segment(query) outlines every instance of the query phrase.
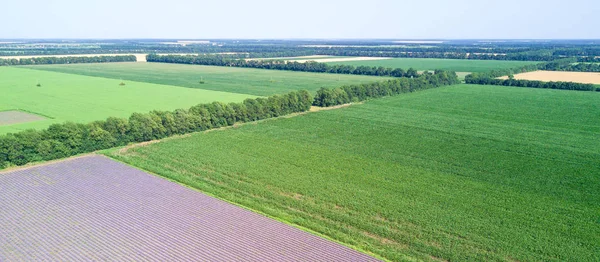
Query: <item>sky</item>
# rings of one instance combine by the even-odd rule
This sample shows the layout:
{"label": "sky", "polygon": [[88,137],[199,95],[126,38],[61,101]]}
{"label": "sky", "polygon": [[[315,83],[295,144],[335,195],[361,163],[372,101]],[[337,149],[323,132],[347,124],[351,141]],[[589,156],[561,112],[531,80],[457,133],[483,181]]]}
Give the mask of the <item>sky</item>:
{"label": "sky", "polygon": [[232,38],[243,39],[345,39],[368,38],[397,39],[600,39],[600,0],[435,0],[368,0],[215,0],[211,1],[195,0],[87,0],[3,0],[0,16],[0,39],[23,38],[130,38],[197,39]]}

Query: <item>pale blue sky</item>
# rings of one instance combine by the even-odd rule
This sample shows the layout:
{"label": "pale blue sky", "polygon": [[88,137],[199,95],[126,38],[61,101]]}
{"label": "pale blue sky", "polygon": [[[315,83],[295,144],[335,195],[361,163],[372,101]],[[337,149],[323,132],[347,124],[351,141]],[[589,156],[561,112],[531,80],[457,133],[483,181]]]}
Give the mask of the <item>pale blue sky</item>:
{"label": "pale blue sky", "polygon": [[600,0],[503,0],[499,1],[473,0],[413,0],[409,1],[391,0],[304,0],[300,1],[266,0],[215,0],[211,1],[191,0],[91,0],[2,0],[0,16],[0,38],[241,38],[389,38],[406,39],[513,38],[522,39],[577,38],[600,39]]}

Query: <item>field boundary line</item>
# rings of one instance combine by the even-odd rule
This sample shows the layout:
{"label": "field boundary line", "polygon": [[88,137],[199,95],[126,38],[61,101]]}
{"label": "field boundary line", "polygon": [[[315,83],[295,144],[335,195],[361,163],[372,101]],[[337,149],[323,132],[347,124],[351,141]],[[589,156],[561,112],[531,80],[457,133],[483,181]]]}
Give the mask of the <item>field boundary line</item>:
{"label": "field boundary line", "polygon": [[256,124],[268,121],[273,121],[273,120],[290,118],[311,113],[331,110],[349,107],[353,105],[363,104],[365,102],[359,102],[355,103],[351,103],[339,105],[329,107],[325,107],[311,106],[310,110],[304,112],[294,113],[283,116],[259,120],[250,122],[236,123],[234,125],[216,128],[184,134],[172,136],[160,139],[153,140],[139,143],[136,143],[120,147],[102,150],[100,150],[101,152],[108,151],[114,151],[117,155],[126,154],[128,150],[133,148],[142,147],[153,144],[159,143],[163,141],[167,141],[173,139],[177,139],[191,136],[196,134],[227,130],[241,127],[247,125]]}
{"label": "field boundary line", "polygon": [[50,119],[54,119],[56,118],[43,114],[39,113],[24,109],[20,109],[19,108],[15,109],[12,109],[0,110],[0,112],[19,111],[23,112],[40,116],[46,118]]}
{"label": "field boundary line", "polygon": [[[126,165],[144,172],[150,175],[178,184],[194,191],[219,200],[233,205],[274,220],[293,227],[313,235],[341,245],[371,256],[382,261],[391,261],[373,253],[365,250],[356,246],[336,240],[328,236],[305,227],[280,218],[278,217],[272,216],[263,212],[249,207],[217,196],[211,193],[202,191],[199,189],[170,178],[165,177],[148,170],[133,165],[121,159],[116,158],[107,154],[112,150],[108,149],[96,155],[102,156],[106,158]],[[199,134],[203,132],[195,132]],[[156,143],[161,141],[158,139]],[[84,158],[88,156],[80,156]],[[169,138],[175,138],[174,136]]]}
{"label": "field boundary line", "polygon": [[22,166],[14,166],[5,168],[0,170],[0,175],[3,175],[7,173],[17,171],[29,169],[36,167],[44,166],[58,163],[77,159],[91,156],[96,155],[98,155],[97,151],[94,152],[81,154],[79,155],[73,156],[66,158],[57,159],[53,160],[43,161],[29,163]]}

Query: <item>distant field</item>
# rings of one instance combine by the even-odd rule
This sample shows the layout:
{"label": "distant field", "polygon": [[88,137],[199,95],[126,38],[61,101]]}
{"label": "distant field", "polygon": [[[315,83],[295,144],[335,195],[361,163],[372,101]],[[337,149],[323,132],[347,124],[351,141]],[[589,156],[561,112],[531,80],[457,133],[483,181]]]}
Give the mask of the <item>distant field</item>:
{"label": "distant field", "polygon": [[312,61],[323,63],[337,62],[360,61],[366,61],[379,60],[392,59],[385,57],[369,57],[335,56],[328,56],[314,55],[312,56],[288,57],[265,58],[261,58],[245,59],[248,60],[283,60],[296,62],[303,63],[307,62]]}
{"label": "distant field", "polygon": [[[575,72],[553,71],[533,71],[535,72],[530,72],[518,74],[514,75],[515,79],[524,80],[552,81],[557,81],[572,82],[592,84],[600,84],[600,73],[596,72]],[[501,77],[501,79],[508,79],[508,77]]]}
{"label": "distant field", "polygon": [[[288,57],[281,57],[261,58],[257,58],[245,59],[248,60],[292,60],[290,61],[297,60],[317,59],[321,59],[332,58],[333,56],[325,55],[310,55],[312,56],[308,56]],[[336,57],[346,57],[344,56],[335,56]]]}
{"label": "distant field", "polygon": [[319,62],[321,63],[340,62],[344,62],[365,61],[386,60],[390,59],[392,58],[384,57],[328,57],[330,58],[312,59],[301,59],[295,60],[296,62],[305,63],[311,61]]}
{"label": "distant field", "polygon": [[522,66],[535,63],[537,62],[525,61],[509,61],[487,60],[472,60],[454,59],[404,58],[393,58],[395,59],[368,61],[359,61],[339,62],[329,63],[332,64],[344,64],[358,66],[380,66],[394,68],[400,68],[407,69],[411,67],[417,70],[433,70],[437,69],[450,70],[457,72],[482,72],[497,69],[502,69]]}
{"label": "distant field", "polygon": [[60,73],[11,67],[0,67],[0,111],[20,110],[36,114],[47,118],[28,123],[8,124],[8,119],[5,125],[0,124],[0,134],[32,128],[37,129],[44,128],[53,123],[59,123],[70,121],[86,123],[96,120],[105,119],[110,116],[121,117],[128,117],[134,112],[147,112],[153,110],[172,110],[180,108],[186,108],[198,104],[216,101],[231,102],[240,101],[253,96],[248,95],[187,88],[130,81],[124,80],[126,86],[120,86],[121,80]]}
{"label": "distant field", "polygon": [[[291,91],[304,89],[314,92],[321,87],[337,87],[342,85],[373,82],[388,79],[381,77],[333,74],[313,73],[286,71],[243,68],[160,63],[104,63],[102,64],[43,65],[30,66],[29,68],[59,72],[128,80],[167,85],[172,85],[193,88],[263,96],[286,93]],[[206,84],[199,84],[202,79]]]}
{"label": "distant field", "polygon": [[370,101],[347,108],[315,113],[168,140],[156,144],[131,149],[125,153],[113,152],[113,156],[126,162],[217,196],[319,232],[338,240],[367,250],[392,260],[493,261],[600,261],[600,144],[600,93],[469,85],[458,85]]}

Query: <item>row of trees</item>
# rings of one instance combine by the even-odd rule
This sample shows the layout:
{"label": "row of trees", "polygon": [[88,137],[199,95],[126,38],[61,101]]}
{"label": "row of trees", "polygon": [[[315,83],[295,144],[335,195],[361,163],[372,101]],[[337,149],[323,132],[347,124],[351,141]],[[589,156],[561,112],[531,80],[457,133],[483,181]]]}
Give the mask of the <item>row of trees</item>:
{"label": "row of trees", "polygon": [[558,62],[554,61],[546,64],[543,70],[556,71],[564,71],[585,72],[600,72],[600,63],[593,63],[577,62],[577,59],[566,59],[566,62]]}
{"label": "row of trees", "polygon": [[25,65],[54,64],[61,64],[84,63],[94,63],[117,62],[133,62],[137,61],[136,56],[132,55],[128,55],[124,56],[104,56],[82,57],[38,57],[34,58],[6,59],[0,59],[0,66]]}
{"label": "row of trees", "polygon": [[558,89],[568,90],[591,91],[600,91],[600,89],[597,89],[595,85],[591,84],[578,83],[572,82],[546,82],[542,81],[522,80],[517,80],[511,77],[508,79],[501,79],[486,77],[488,76],[479,77],[475,74],[472,74],[465,77],[465,82],[469,84],[492,85],[512,86],[521,87],[537,88]]}
{"label": "row of trees", "polygon": [[301,63],[292,61],[274,60],[249,60],[232,58],[227,56],[213,55],[205,55],[195,56],[189,55],[185,56],[179,55],[161,55],[151,54],[147,56],[147,62],[179,63],[218,66],[224,66],[241,67],[265,69],[299,71],[325,73],[348,74],[399,77],[408,77],[410,78],[419,76],[417,70],[410,68],[406,70],[399,68],[372,67],[366,66],[338,65],[331,65],[324,63],[320,63],[312,61]]}
{"label": "row of trees", "polygon": [[45,130],[27,130],[22,132],[0,136],[0,168],[13,165],[23,165],[30,162],[51,160],[102,149],[125,145],[132,142],[140,142],[163,138],[168,136],[187,133],[232,125],[235,123],[252,121],[285,115],[296,112],[301,112],[309,110],[313,101],[311,94],[307,91],[299,91],[281,95],[276,95],[266,98],[247,99],[241,103],[233,103],[227,104],[218,102],[197,105],[187,110],[181,109],[173,111],[155,111],[148,113],[134,113],[127,119],[111,117],[103,121],[98,121],[86,124],[68,122],[61,124],[54,124]]}
{"label": "row of trees", "polygon": [[436,70],[433,74],[427,73],[421,77],[412,79],[406,78],[402,78],[366,84],[354,85],[349,85],[331,89],[325,88],[318,90],[312,105],[326,107],[348,103],[362,101],[373,98],[388,96],[404,93],[447,85],[458,84],[460,81],[455,73],[441,70]]}

